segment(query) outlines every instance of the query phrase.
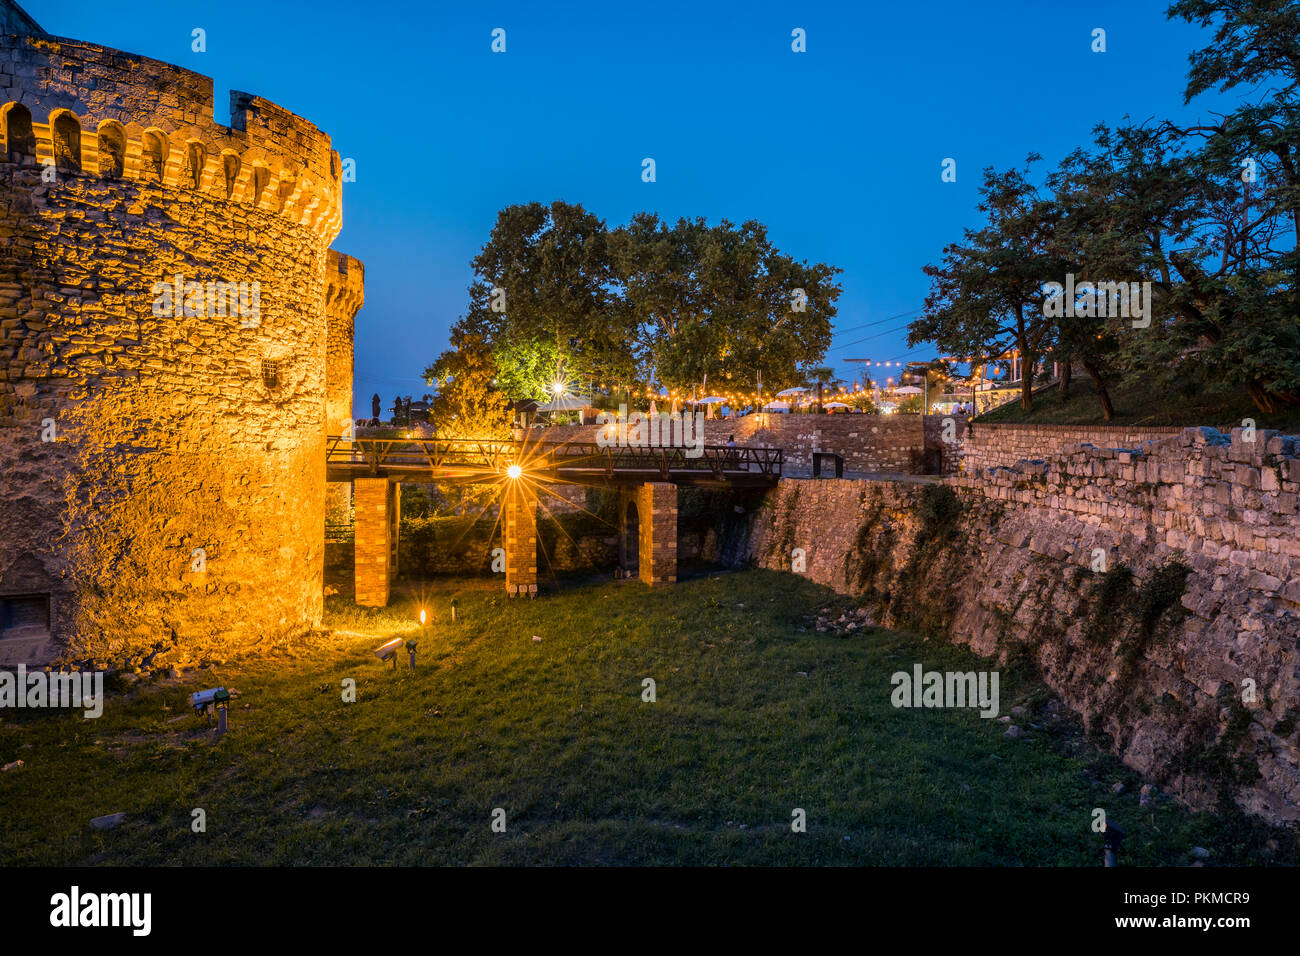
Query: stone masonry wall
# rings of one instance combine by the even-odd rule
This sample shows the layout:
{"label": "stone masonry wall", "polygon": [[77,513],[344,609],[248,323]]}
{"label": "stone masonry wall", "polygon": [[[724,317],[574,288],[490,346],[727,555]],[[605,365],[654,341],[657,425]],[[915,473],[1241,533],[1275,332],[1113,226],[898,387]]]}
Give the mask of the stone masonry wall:
{"label": "stone masonry wall", "polygon": [[1010,424],[995,424],[976,422],[972,426],[962,454],[965,473],[974,475],[986,468],[1011,465],[1019,461],[1042,457],[1044,451],[1052,451],[1068,444],[1089,443],[1099,447],[1135,447],[1141,443],[1178,435],[1182,429],[1178,427],[1141,427],[1097,425],[1083,426]]}
{"label": "stone masonry wall", "polygon": [[[0,36],[0,135],[0,547],[0,594],[50,593],[51,640],[0,643],[0,663],[90,660],[123,663],[160,650],[155,662],[221,658],[233,645],[301,631],[318,623],[322,605],[328,246],[339,230],[339,160],[317,128],[262,99],[234,93],[230,127],[213,122],[212,80],[167,64],[74,40]],[[187,290],[171,314],[159,305],[159,286],[180,281],[260,284],[260,318],[211,312]]]}
{"label": "stone masonry wall", "polygon": [[1196,808],[1212,808],[1223,796],[1273,822],[1300,820],[1300,524],[1296,517],[1300,478],[1300,440],[1262,431],[1250,442],[1206,429],[1189,429],[1131,451],[1071,445],[1059,454],[930,486],[904,482],[782,480],[734,543],[716,542],[715,558],[789,571],[792,548],[804,548],[810,577],[864,601],[884,624],[934,633],[1000,659],[1029,658],[1047,682],[1126,763]]}

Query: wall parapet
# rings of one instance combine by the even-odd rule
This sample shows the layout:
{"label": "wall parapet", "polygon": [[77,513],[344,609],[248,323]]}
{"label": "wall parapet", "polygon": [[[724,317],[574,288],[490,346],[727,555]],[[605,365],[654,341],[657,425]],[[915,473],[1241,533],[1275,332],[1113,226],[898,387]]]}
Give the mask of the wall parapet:
{"label": "wall parapet", "polygon": [[1067,445],[1086,443],[1104,447],[1133,447],[1145,442],[1177,436],[1183,428],[1159,426],[1143,427],[1100,425],[1081,426],[1048,424],[990,423],[976,421],[971,424],[962,454],[964,471],[968,474],[977,474],[983,469],[995,466],[1011,465],[1020,460],[1036,458],[1053,452]]}

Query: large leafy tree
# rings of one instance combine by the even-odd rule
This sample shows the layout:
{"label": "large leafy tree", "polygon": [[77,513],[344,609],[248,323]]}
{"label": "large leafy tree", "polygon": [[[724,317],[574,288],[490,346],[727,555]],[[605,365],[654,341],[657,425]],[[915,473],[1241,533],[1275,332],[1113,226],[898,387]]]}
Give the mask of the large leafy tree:
{"label": "large leafy tree", "polygon": [[1191,54],[1185,102],[1210,89],[1247,88],[1247,100],[1217,122],[1175,131],[1204,141],[1191,162],[1208,185],[1205,210],[1207,247],[1202,255],[1184,255],[1175,263],[1186,284],[1194,324],[1209,344],[1202,357],[1207,364],[1228,370],[1229,377],[1242,383],[1262,412],[1300,404],[1300,150],[1300,5],[1291,0],[1177,0],[1166,14],[1214,30],[1211,44]]}
{"label": "large leafy tree", "polygon": [[838,268],[796,260],[773,247],[761,222],[708,224],[704,219],[682,219],[671,225],[645,212],[614,231],[580,206],[559,202],[511,206],[501,212],[485,246],[472,262],[475,273],[468,312],[453,326],[453,339],[473,334],[490,348],[497,370],[496,385],[513,398],[537,397],[553,379],[583,378],[631,387],[654,383],[681,388],[710,383],[732,388],[758,380],[776,389],[798,382],[801,368],[820,359],[829,346],[840,287],[832,280]]}
{"label": "large leafy tree", "polygon": [[[1057,208],[1028,178],[1029,164],[1024,170],[999,171],[985,170],[979,209],[986,215],[985,227],[965,230],[963,241],[946,246],[942,263],[923,268],[932,281],[922,315],[909,325],[909,346],[934,341],[943,352],[993,360],[1018,349],[1026,369],[1031,371],[1050,343],[1053,325],[1043,314],[1043,284],[1064,272],[1052,240]],[[1026,410],[1032,406],[1032,374],[1022,376],[1021,403]],[[1039,159],[1031,154],[1029,163]]]}
{"label": "large leafy tree", "polygon": [[611,273],[608,250],[608,233],[604,222],[578,205],[557,201],[547,205],[537,202],[511,206],[501,211],[485,245],[471,263],[475,274],[467,314],[456,324],[456,331],[475,334],[495,349],[500,348],[501,379],[516,398],[531,397],[538,367],[554,364],[558,368],[545,370],[549,376],[563,367],[580,367],[589,374],[617,380],[631,376],[633,369],[633,338]]}
{"label": "large leafy tree", "polygon": [[650,213],[642,213],[610,236],[613,270],[624,291],[624,304],[637,332],[637,353],[660,383],[678,388],[710,380],[732,387],[758,380],[777,389],[798,382],[800,366],[819,360],[831,343],[831,324],[840,290],[832,278],[842,270],[822,263],[808,265],[776,250],[760,222],[706,224],[704,219],[681,219],[672,226]]}
{"label": "large leafy tree", "polygon": [[[1082,282],[1140,284],[1154,274],[1167,278],[1156,248],[1162,237],[1186,235],[1185,216],[1169,199],[1186,191],[1172,180],[1173,172],[1164,166],[1163,145],[1159,136],[1133,135],[1141,131],[1127,130],[1112,143],[1112,132],[1102,125],[1095,130],[1096,141],[1104,146],[1100,151],[1075,150],[1046,179],[1052,191],[1052,248],[1061,273],[1050,280],[1061,284],[1071,274]],[[1051,333],[1053,355],[1068,369],[1078,362],[1094,383],[1106,421],[1115,417],[1107,379],[1121,368],[1136,368],[1138,335],[1159,343],[1167,342],[1168,324],[1156,318],[1152,301],[1142,301],[1151,325],[1141,331],[1134,330],[1132,312],[1126,317],[1106,309],[1085,309],[1077,298],[1073,310],[1058,309]],[[1152,291],[1169,289],[1168,282],[1158,281]],[[1159,219],[1152,238],[1145,233]]]}
{"label": "large leafy tree", "polygon": [[[1249,88],[1249,99],[1215,122],[1183,128],[1168,123],[1098,127],[1092,147],[1069,156],[1047,180],[1051,195],[1039,197],[1025,179],[1012,174],[986,179],[982,206],[988,225],[945,249],[943,265],[926,267],[933,281],[925,315],[912,326],[910,342],[933,341],[956,353],[992,356],[1013,341],[1030,366],[1038,346],[1085,368],[1097,386],[1107,419],[1113,415],[1105,380],[1113,371],[1138,372],[1166,383],[1217,381],[1241,386],[1263,413],[1300,404],[1300,29],[1300,4],[1278,0],[1177,0],[1167,13],[1214,30],[1212,44],[1192,55],[1185,100],[1211,88]],[[1031,300],[1021,298],[1036,282],[1060,281],[1067,271],[1093,282],[1150,282],[1155,298],[1151,326],[1138,330],[1110,316],[1073,315],[1038,325]],[[1022,403],[1028,407],[1030,383],[1025,381]]]}

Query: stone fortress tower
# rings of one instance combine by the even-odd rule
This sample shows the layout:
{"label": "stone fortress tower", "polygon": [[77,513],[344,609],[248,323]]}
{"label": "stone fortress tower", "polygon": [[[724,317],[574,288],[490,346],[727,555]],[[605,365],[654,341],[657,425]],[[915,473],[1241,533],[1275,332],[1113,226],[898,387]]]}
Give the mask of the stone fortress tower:
{"label": "stone fortress tower", "polygon": [[341,227],[341,162],[328,137],[310,123],[254,95],[231,93],[229,127],[215,121],[212,79],[172,65],[84,42],[47,36],[15,3],[0,0],[0,379],[0,664],[130,663],[157,651],[156,663],[222,658],[233,649],[300,635],[318,623],[322,614],[326,434],[339,434],[351,414],[352,328],[365,293],[362,263],[328,249]]}

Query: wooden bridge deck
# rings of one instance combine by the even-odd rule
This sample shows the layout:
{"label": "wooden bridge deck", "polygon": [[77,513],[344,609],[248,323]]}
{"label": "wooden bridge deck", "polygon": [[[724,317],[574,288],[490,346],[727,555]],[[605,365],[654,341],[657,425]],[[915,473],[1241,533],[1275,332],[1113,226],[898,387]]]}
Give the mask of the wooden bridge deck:
{"label": "wooden bridge deck", "polygon": [[539,481],[559,480],[589,484],[630,484],[661,481],[690,485],[773,486],[781,477],[782,449],[768,448],[704,446],[697,458],[687,456],[695,448],[602,447],[596,442],[532,442],[512,440],[347,438],[335,436],[327,439],[326,459],[327,481],[338,482],[367,477],[387,477],[394,481],[435,482],[440,480],[491,481],[504,478],[510,465],[518,464],[526,477]]}

